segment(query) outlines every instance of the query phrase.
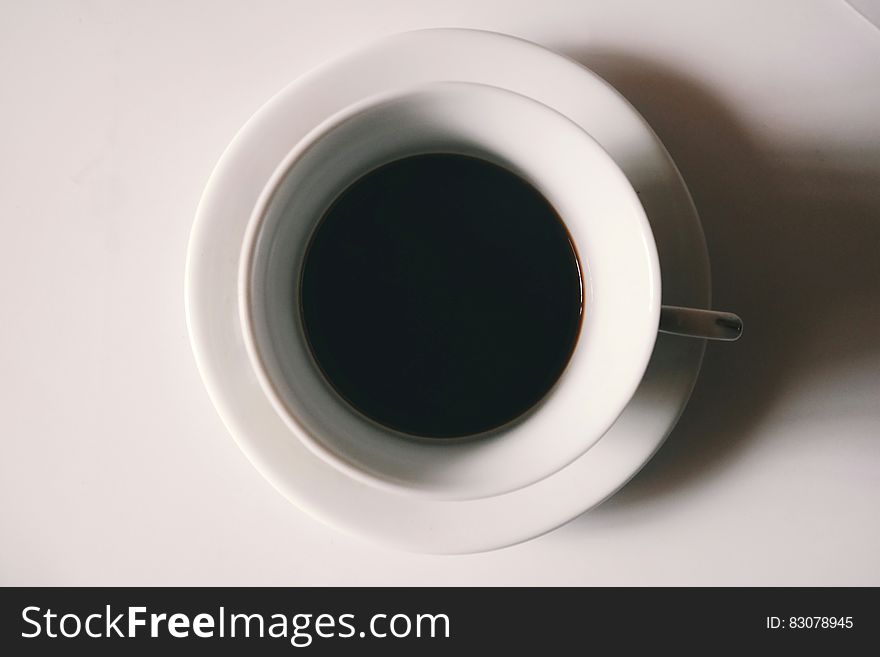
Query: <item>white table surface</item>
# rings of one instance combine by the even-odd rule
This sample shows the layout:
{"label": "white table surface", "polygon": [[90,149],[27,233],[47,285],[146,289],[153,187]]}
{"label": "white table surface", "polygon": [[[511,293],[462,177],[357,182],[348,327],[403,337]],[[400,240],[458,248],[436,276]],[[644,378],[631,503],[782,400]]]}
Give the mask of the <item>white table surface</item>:
{"label": "white table surface", "polygon": [[[598,585],[639,584],[880,584],[880,32],[841,0],[694,2],[616,2],[507,0],[230,2],[6,2],[0,3],[0,299],[0,584],[179,585],[457,584]],[[702,216],[713,265],[715,306],[740,312],[747,335],[736,345],[711,345],[691,404],[665,447],[639,476],[606,504],[545,537],[499,552],[461,557],[437,557],[398,553],[331,531],[286,502],[248,463],[222,425],[199,379],[188,344],[183,307],[184,258],[193,212],[211,169],[238,127],[277,89],[326,58],[390,32],[433,26],[476,27],[520,35],[571,55],[613,82],[650,121],[682,169]]]}

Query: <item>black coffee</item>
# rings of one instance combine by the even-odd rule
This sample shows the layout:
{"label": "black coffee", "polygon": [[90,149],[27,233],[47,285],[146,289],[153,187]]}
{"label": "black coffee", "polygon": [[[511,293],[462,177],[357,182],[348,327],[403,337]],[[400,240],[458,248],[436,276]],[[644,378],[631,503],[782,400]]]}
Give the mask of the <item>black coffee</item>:
{"label": "black coffee", "polygon": [[375,421],[405,433],[434,438],[460,437],[493,429],[525,413],[545,396],[565,368],[572,352],[581,321],[581,283],[577,258],[566,230],[553,208],[530,184],[505,169],[479,159],[451,154],[431,154],[400,159],[368,173],[345,190],[328,210],[316,230],[307,253],[301,279],[302,312],[308,341],[316,360],[329,382],[352,406]]}

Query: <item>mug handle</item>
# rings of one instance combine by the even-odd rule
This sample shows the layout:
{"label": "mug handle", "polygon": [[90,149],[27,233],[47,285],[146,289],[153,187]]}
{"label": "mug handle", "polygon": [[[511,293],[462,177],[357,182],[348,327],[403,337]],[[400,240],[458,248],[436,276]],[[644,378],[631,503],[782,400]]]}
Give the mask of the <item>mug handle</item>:
{"label": "mug handle", "polygon": [[743,328],[743,323],[740,317],[733,313],[663,305],[661,309],[659,328],[660,332],[675,335],[725,341],[734,341],[740,338]]}

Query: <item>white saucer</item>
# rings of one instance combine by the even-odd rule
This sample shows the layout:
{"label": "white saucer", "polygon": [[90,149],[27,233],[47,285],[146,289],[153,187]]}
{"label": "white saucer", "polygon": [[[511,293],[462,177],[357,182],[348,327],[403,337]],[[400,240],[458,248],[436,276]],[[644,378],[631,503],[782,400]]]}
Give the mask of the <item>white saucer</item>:
{"label": "white saucer", "polygon": [[212,400],[237,443],[262,474],[292,502],[315,517],[339,529],[408,550],[438,553],[462,553],[488,550],[523,541],[549,531],[603,501],[630,479],[657,450],[683,411],[698,373],[705,342],[660,334],[648,370],[633,399],[612,428],[587,453],[552,476],[510,493],[476,500],[446,501],[398,494],[350,479],[317,457],[292,435],[263,393],[249,362],[240,330],[237,287],[239,257],[247,221],[266,182],[294,145],[324,118],[369,95],[400,87],[440,80],[472,81],[509,89],[547,104],[582,126],[612,155],[637,191],[650,218],[660,256],[664,304],[709,308],[709,275],[707,255],[699,220],[686,188],[667,152],[644,120],[612,87],[582,66],[542,47],[508,36],[472,30],[444,29],[399,34],[322,66],[288,86],[265,105],[238,133],[215,169],[200,204],[189,245],[186,279],[187,319],[196,360]]}

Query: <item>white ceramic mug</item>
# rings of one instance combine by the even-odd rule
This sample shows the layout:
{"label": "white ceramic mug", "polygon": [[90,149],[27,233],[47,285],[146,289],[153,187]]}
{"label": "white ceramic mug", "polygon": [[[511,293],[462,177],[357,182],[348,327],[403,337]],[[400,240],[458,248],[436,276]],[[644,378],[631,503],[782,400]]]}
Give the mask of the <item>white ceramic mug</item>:
{"label": "white ceramic mug", "polygon": [[[269,181],[250,219],[241,259],[239,289],[243,335],[254,372],[272,404],[294,435],[324,460],[353,478],[407,495],[424,495],[439,499],[473,499],[513,491],[551,475],[584,453],[608,430],[629,401],[645,372],[661,320],[661,278],[653,235],[637,195],[622,172],[598,144],[576,124],[542,103],[506,90],[479,84],[449,82],[404,89],[368,98],[323,121],[295,147]],[[377,166],[410,155],[441,152],[471,155],[499,164],[531,183],[552,204],[565,223],[579,256],[583,288],[583,322],[570,362],[549,394],[526,415],[496,430],[478,436],[443,441],[414,438],[375,423],[346,403],[323,377],[310,352],[301,323],[297,281],[311,234],[331,202],[351,183]],[[718,315],[664,308],[665,322],[672,332],[695,333],[694,321],[718,322]],[[702,326],[703,338],[712,335]]]}

